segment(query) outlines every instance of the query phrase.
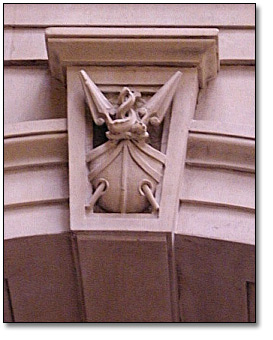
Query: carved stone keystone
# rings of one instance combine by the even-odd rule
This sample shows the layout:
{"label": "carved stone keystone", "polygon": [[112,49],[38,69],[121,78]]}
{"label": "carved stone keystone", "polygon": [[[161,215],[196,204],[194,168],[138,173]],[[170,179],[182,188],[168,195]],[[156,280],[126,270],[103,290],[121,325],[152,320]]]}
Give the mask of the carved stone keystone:
{"label": "carved stone keystone", "polygon": [[47,28],[46,33],[46,41],[50,68],[52,76],[62,81],[67,86],[67,114],[69,161],[69,193],[70,229],[74,231],[110,231],[171,232],[175,227],[178,212],[181,182],[185,164],[190,123],[194,116],[199,89],[204,88],[211,79],[215,78],[219,69],[218,46],[218,29],[154,28],[95,28],[71,27],[69,28]]}

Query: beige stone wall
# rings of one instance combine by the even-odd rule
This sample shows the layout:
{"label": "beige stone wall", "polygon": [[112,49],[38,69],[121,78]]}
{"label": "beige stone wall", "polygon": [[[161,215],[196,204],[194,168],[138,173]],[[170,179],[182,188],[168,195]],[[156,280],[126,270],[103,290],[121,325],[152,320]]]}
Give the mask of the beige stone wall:
{"label": "beige stone wall", "polygon": [[[255,4],[174,4],[170,5],[64,4],[4,4],[4,36],[5,208],[6,267],[5,316],[7,321],[57,321],[72,322],[95,321],[237,321],[254,321],[255,285],[255,99]],[[74,236],[70,234],[67,117],[67,87],[50,75],[44,30],[48,27],[67,27],[71,26],[82,27],[183,28],[218,28],[220,70],[216,79],[210,81],[207,87],[199,90],[194,116],[190,123],[184,171],[179,196],[177,220],[174,233],[176,241],[171,245],[171,233],[157,236],[102,234]],[[86,274],[91,271],[99,284]],[[158,301],[149,300],[152,295]],[[175,252],[176,260],[171,255]]]}
{"label": "beige stone wall", "polygon": [[[9,83],[13,83],[13,90],[20,94],[23,86],[35,84],[35,92],[31,91],[33,97],[32,102],[28,104],[28,95],[19,120],[17,111],[11,110],[10,117],[6,122],[33,120],[24,111],[31,111],[38,105],[42,105],[41,115],[36,118],[52,118],[42,110],[48,111],[47,107],[42,107],[50,102],[53,110],[57,103],[53,96],[59,96],[61,89],[55,84],[51,84],[46,72],[40,65],[46,65],[47,55],[44,36],[45,27],[80,26],[117,26],[132,27],[136,26],[159,27],[215,27],[219,29],[219,49],[221,65],[227,65],[219,75],[223,79],[222,84],[227,77],[227,86],[231,86],[230,77],[240,86],[240,80],[244,82],[247,76],[247,87],[255,81],[250,79],[253,72],[253,67],[247,68],[243,66],[254,66],[255,52],[255,6],[250,4],[189,5],[178,4],[168,6],[166,11],[166,5],[145,5],[145,16],[141,5],[60,5],[56,4],[52,5],[41,4],[25,5],[5,4],[4,9],[5,22],[4,37],[4,54],[5,64],[11,67],[6,69],[7,85],[6,84],[7,96],[13,97],[13,92],[9,90]],[[217,98],[220,103],[223,96],[232,98],[233,92],[238,93],[237,89],[233,88],[225,93],[217,93]],[[57,118],[61,117],[60,109],[57,105],[55,116]],[[235,75],[231,75],[234,68],[229,69],[232,65],[236,66],[238,71]],[[253,109],[249,113],[249,119],[253,121]],[[22,67],[29,65],[32,71],[28,71]],[[50,91],[50,98],[42,95]],[[253,91],[253,87],[240,90]],[[52,90],[46,92],[46,85]],[[225,85],[218,84],[219,90]],[[239,106],[241,102],[234,100]],[[44,88],[40,89],[42,81]],[[7,98],[6,105],[10,102]],[[216,108],[217,102],[213,102]],[[237,107],[239,113],[241,108]]]}

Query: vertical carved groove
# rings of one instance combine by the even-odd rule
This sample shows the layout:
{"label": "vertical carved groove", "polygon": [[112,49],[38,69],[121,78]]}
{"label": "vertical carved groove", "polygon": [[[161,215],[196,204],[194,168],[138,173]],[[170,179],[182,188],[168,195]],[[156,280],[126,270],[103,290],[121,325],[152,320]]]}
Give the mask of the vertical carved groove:
{"label": "vertical carved groove", "polygon": [[78,287],[77,292],[78,290],[78,306],[80,313],[82,322],[86,322],[86,310],[84,296],[83,285],[81,272],[80,265],[79,253],[78,249],[77,236],[73,233],[71,233],[71,239],[70,237],[72,249],[75,273],[77,278]]}
{"label": "vertical carved groove", "polygon": [[4,279],[4,284],[6,287],[7,294],[9,307],[11,315],[11,319],[12,321],[10,322],[15,322],[14,312],[12,304],[11,296],[10,291],[8,279]]}
{"label": "vertical carved groove", "polygon": [[120,205],[121,213],[126,213],[127,192],[127,182],[128,164],[128,148],[127,143],[128,142],[124,141],[122,157],[122,166],[121,185],[121,203]]}
{"label": "vertical carved groove", "polygon": [[255,297],[255,283],[249,282],[247,280],[246,285],[247,304],[247,316],[248,320],[247,321],[251,323],[255,323],[256,322],[256,318]]}

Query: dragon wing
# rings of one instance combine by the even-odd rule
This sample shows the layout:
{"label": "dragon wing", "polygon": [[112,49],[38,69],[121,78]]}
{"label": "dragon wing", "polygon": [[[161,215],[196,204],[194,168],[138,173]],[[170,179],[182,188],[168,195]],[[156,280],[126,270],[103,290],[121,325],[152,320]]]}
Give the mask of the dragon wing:
{"label": "dragon wing", "polygon": [[139,109],[139,112],[142,117],[141,122],[147,125],[149,122],[153,125],[159,125],[162,121],[171,102],[174,94],[176,90],[182,74],[179,70],[162,86],[144,106]]}
{"label": "dragon wing", "polygon": [[115,114],[115,108],[107,99],[102,93],[98,87],[97,87],[84,70],[80,70],[80,77],[84,91],[86,99],[88,105],[94,121],[97,125],[101,125],[105,122],[112,122],[110,115]]}

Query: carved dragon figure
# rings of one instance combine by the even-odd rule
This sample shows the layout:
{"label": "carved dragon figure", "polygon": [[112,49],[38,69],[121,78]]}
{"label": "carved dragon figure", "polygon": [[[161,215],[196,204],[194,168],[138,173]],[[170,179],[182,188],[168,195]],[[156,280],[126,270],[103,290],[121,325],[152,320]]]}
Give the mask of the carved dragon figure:
{"label": "carved dragon figure", "polygon": [[149,135],[147,131],[148,124],[159,125],[163,119],[171,102],[181,77],[181,72],[177,72],[155,93],[151,99],[140,108],[135,109],[135,101],[142,94],[130,90],[127,86],[121,90],[118,99],[118,107],[112,105],[90,78],[85,71],[81,70],[80,76],[88,106],[95,124],[100,125],[106,123],[108,130],[106,134],[109,141],[102,145],[90,151],[87,155],[86,160],[89,165],[89,181],[95,189],[88,207],[92,209],[96,203],[106,212],[123,213],[138,213],[146,211],[150,204],[154,210],[159,210],[159,205],[154,196],[156,186],[162,179],[165,161],[165,155],[147,144],[146,140]]}

